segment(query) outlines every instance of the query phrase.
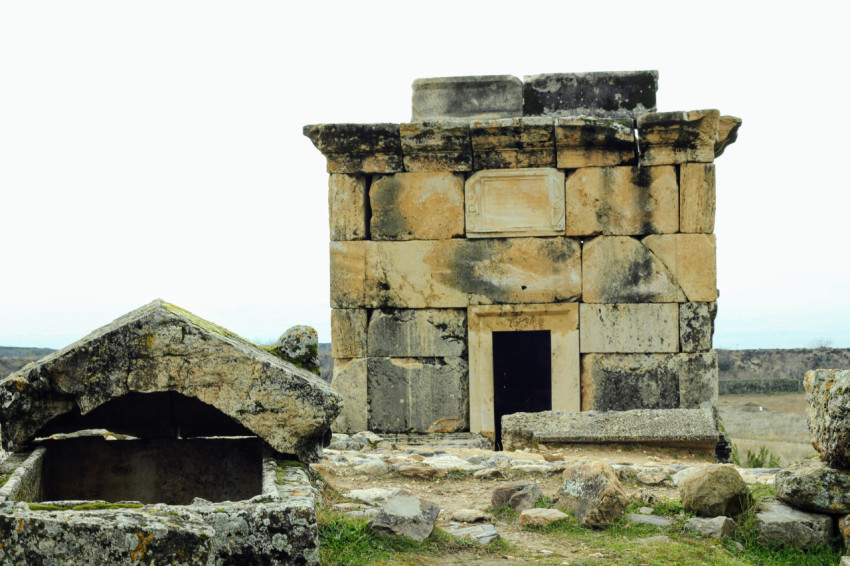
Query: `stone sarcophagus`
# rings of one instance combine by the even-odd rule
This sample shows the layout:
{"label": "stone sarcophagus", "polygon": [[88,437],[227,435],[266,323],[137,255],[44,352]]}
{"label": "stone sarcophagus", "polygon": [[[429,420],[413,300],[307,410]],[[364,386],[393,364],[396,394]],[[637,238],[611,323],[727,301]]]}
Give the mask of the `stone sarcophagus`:
{"label": "stone sarcophagus", "polygon": [[[717,364],[711,341],[716,310],[715,159],[736,138],[741,121],[713,110],[656,113],[656,71],[539,75],[520,79],[503,76],[416,80],[413,87],[413,123],[307,125],[303,132],[327,158],[329,182],[333,387],[345,397],[345,407],[335,426],[341,431],[422,432],[475,431],[499,443],[501,417],[513,413],[677,410],[677,422],[689,422],[681,410],[712,411],[717,397]],[[707,440],[702,416],[699,440]]]}
{"label": "stone sarcophagus", "polygon": [[341,397],[318,377],[222,328],[159,299],[95,331],[83,339],[0,380],[0,432],[4,449],[13,453],[0,461],[0,564],[129,564],[137,562],[163,564],[230,564],[240,560],[266,564],[318,564],[317,493],[311,484],[305,463],[318,460],[341,406]]}

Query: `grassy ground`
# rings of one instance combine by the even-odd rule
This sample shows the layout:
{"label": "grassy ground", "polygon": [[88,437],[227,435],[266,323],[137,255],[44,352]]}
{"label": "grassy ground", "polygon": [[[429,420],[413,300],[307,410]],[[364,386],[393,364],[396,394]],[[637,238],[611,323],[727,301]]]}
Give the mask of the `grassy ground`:
{"label": "grassy ground", "polygon": [[804,459],[815,453],[811,446],[806,422],[805,411],[805,393],[780,393],[769,395],[720,395],[718,406],[720,415],[728,436],[737,447],[740,454],[744,455],[749,451],[756,453],[764,446],[769,453],[777,456],[782,467]]}

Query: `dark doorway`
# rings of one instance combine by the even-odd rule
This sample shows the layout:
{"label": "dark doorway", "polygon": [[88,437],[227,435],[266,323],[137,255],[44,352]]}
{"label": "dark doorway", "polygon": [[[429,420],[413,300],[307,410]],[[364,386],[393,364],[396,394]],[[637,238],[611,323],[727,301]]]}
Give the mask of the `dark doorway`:
{"label": "dark doorway", "polygon": [[535,412],[551,410],[551,336],[549,331],[517,331],[515,332],[493,332],[493,363],[495,430],[496,449],[501,451],[501,419],[503,415],[521,412]]}

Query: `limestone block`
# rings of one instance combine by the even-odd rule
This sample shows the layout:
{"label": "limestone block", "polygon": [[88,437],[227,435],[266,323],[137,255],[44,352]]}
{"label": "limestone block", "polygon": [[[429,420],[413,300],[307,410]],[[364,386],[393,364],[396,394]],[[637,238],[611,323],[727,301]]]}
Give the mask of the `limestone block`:
{"label": "limestone block", "polygon": [[411,172],[373,178],[369,193],[371,209],[370,233],[373,240],[447,239],[462,236],[464,232],[464,175],[446,172]]}
{"label": "limestone block", "polygon": [[507,117],[522,116],[522,82],[516,77],[508,75],[488,76],[442,77],[417,79],[413,82],[412,113],[412,121],[456,120],[461,119],[491,119]]}
{"label": "limestone block", "polygon": [[636,160],[636,144],[632,119],[619,121],[587,116],[558,117],[555,122],[555,138],[558,167],[570,169],[577,168],[634,164]]}
{"label": "limestone block", "polygon": [[372,243],[368,241],[351,241],[347,242],[330,242],[330,284],[331,306],[337,309],[362,307],[367,305],[366,299],[367,271],[367,253],[370,249]]}
{"label": "limestone block", "polygon": [[619,303],[674,302],[678,301],[682,293],[675,277],[663,262],[638,240],[623,236],[601,236],[585,242],[582,252],[582,301],[586,303]]}
{"label": "limestone block", "polygon": [[677,232],[679,227],[679,193],[675,167],[591,167],[577,170],[568,176],[566,183],[566,235],[635,235]]}
{"label": "limestone block", "polygon": [[658,70],[641,71],[541,74],[524,77],[523,106],[524,115],[578,115],[583,114],[619,118],[633,118],[647,112],[654,112],[656,108],[656,93],[658,85]]}
{"label": "limestone block", "polygon": [[569,238],[505,238],[471,240],[465,239],[389,242],[331,242],[331,306],[335,308],[377,308],[382,307],[405,308],[464,308],[470,305],[502,303],[547,303],[576,301],[581,292],[580,246]]}
{"label": "limestone block", "polygon": [[455,421],[453,431],[468,430],[468,367],[465,360],[458,357],[436,358],[384,358],[368,358],[369,430],[384,432],[429,432],[433,426],[445,430],[444,426],[447,420]]}
{"label": "limestone block", "polygon": [[713,163],[708,164],[700,163],[683,163],[680,167],[680,232],[687,233],[713,233],[715,216],[716,202],[715,167]]}
{"label": "limestone block", "polygon": [[367,202],[366,179],[363,175],[330,174],[329,179],[329,193],[328,197],[330,226],[330,237],[331,241],[348,240],[362,240],[367,238],[367,228],[366,223],[367,211]]}
{"label": "limestone block", "polygon": [[581,376],[582,392],[582,410],[620,411],[638,409],[672,409],[679,408],[679,376],[677,356],[660,354],[590,354],[582,356],[582,372]]}
{"label": "limestone block", "polygon": [[727,146],[733,144],[737,139],[738,131],[742,123],[742,119],[732,116],[725,115],[718,118],[717,139],[715,143],[715,158],[721,156]]}
{"label": "limestone block", "polygon": [[677,369],[679,376],[679,406],[684,409],[712,409],[716,406],[718,397],[718,368],[716,351],[692,354],[683,354],[675,356],[677,364]]}
{"label": "limestone block", "polygon": [[807,406],[807,421],[813,447],[821,454],[821,459],[834,468],[850,470],[850,413],[847,409],[850,405],[850,370],[817,369],[806,372],[804,378]]}
{"label": "limestone block", "polygon": [[679,343],[678,320],[678,305],[673,303],[613,304],[593,304],[581,303],[580,308],[580,347],[582,353],[656,353],[677,352]]}
{"label": "limestone block", "polygon": [[712,349],[712,340],[714,329],[714,323],[717,312],[717,302],[711,302],[699,303],[691,302],[689,303],[681,303],[679,307],[679,317],[680,347],[683,352],[706,352]]}
{"label": "limestone block", "polygon": [[327,159],[327,173],[392,173],[404,171],[398,124],[384,123],[374,124],[329,124],[307,125],[302,132]]}
{"label": "limestone block", "polygon": [[400,138],[405,171],[470,171],[472,167],[472,154],[468,122],[413,122],[399,125]]}
{"label": "limestone block", "polygon": [[638,116],[637,123],[641,165],[646,166],[692,162],[701,162],[710,163],[714,160],[718,128],[719,114],[718,110],[697,110],[681,112],[649,113]]}
{"label": "limestone block", "polygon": [[478,120],[471,123],[470,130],[474,170],[508,168],[551,167],[556,166],[555,153],[554,118],[531,117],[529,118],[505,118],[497,120],[482,121]]}
{"label": "limestone block", "polygon": [[367,352],[367,311],[363,309],[333,309],[331,313],[331,324],[332,338],[331,349],[333,358],[346,358],[365,357]]}
{"label": "limestone block", "polygon": [[353,433],[368,429],[367,392],[367,358],[341,359],[335,358],[333,376],[331,384],[334,390],[343,395],[343,409],[333,426],[333,430],[344,433]]}
{"label": "limestone block", "polygon": [[369,321],[368,334],[368,356],[414,357],[434,357],[463,356],[466,352],[467,321],[466,311],[457,309],[388,309],[373,311]]}
{"label": "limestone block", "polygon": [[714,234],[667,234],[648,236],[641,241],[662,261],[675,276],[684,294],[683,300],[694,302],[712,302],[717,300],[716,275],[716,240]]}
{"label": "limestone block", "polygon": [[466,234],[468,238],[526,236],[563,235],[565,227],[564,173],[552,168],[534,168],[530,169],[492,170],[480,171],[472,175],[465,183],[466,223]]}

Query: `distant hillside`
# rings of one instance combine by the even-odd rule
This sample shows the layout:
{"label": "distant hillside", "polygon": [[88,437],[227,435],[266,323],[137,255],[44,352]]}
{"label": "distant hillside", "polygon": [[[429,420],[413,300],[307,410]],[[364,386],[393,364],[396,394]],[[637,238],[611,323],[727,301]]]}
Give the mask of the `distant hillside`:
{"label": "distant hillside", "polygon": [[720,393],[752,393],[792,391],[803,391],[802,380],[807,371],[820,368],[835,369],[850,369],[850,349],[828,348],[800,349],[717,350],[720,387]]}
{"label": "distant hillside", "polygon": [[24,366],[55,351],[51,349],[39,348],[7,347],[0,346],[0,379],[18,370]]}

